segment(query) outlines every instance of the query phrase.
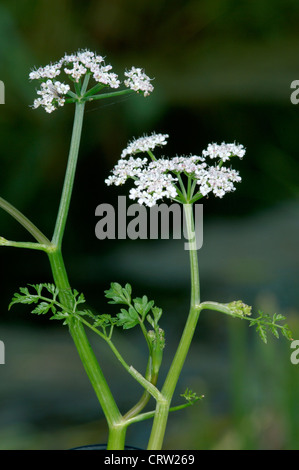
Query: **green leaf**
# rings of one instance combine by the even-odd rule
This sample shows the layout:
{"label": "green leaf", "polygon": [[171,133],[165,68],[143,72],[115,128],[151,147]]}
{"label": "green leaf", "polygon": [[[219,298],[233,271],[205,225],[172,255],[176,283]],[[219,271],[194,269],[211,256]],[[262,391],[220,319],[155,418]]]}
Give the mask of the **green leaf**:
{"label": "green leaf", "polygon": [[131,285],[127,283],[124,288],[118,283],[114,282],[110,284],[110,289],[105,291],[105,296],[110,299],[108,303],[115,304],[120,304],[127,305],[129,309],[121,309],[120,313],[117,314],[117,320],[116,325],[121,326],[125,329],[129,329],[139,324],[143,327],[143,323],[149,312],[152,310],[154,315],[154,319],[152,319],[154,329],[156,329],[158,325],[158,321],[162,314],[162,310],[154,306],[154,300],[149,301],[147,296],[137,297],[131,300],[132,293],[132,289]]}
{"label": "green leaf", "polygon": [[[15,293],[9,305],[9,310],[15,303],[30,304],[38,304],[32,311],[33,314],[39,315],[48,313],[50,311],[54,314],[50,319],[64,319],[66,315],[74,313],[65,308],[65,312],[56,312],[63,308],[56,299],[59,293],[58,288],[54,284],[46,283],[41,284],[28,284],[36,293],[31,293],[27,287],[22,287],[19,289],[19,293]],[[85,299],[84,295],[75,290],[71,292],[73,299],[75,311],[77,304],[84,303]],[[46,289],[46,293],[42,292]]]}
{"label": "green leaf", "polygon": [[249,326],[255,326],[256,330],[259,334],[264,343],[267,343],[267,331],[269,331],[277,338],[279,338],[279,330],[283,336],[290,340],[292,339],[292,334],[287,324],[281,325],[278,322],[285,320],[285,316],[275,313],[271,319],[270,315],[261,311],[258,311],[259,317],[250,319],[250,323]]}
{"label": "green leaf", "polygon": [[78,304],[85,303],[85,297],[83,293],[79,294],[79,292],[78,291],[74,289],[73,291],[73,295],[76,305]]}
{"label": "green leaf", "polygon": [[[40,302],[35,309],[31,311],[31,313],[40,315],[41,314],[46,314],[50,310],[53,312],[51,313],[56,313],[56,310],[54,306],[50,303],[44,302]],[[54,308],[54,312],[53,310]]]}
{"label": "green leaf", "polygon": [[120,284],[113,282],[115,283],[111,283],[111,285],[110,289],[105,291],[105,296],[108,298],[113,299],[108,302],[108,303],[115,304],[124,304],[129,305],[131,301],[131,287],[128,283],[124,289]]}
{"label": "green leaf", "polygon": [[157,307],[153,307],[152,310],[153,315],[154,315],[155,322],[157,325],[162,315],[163,311],[161,308]]}
{"label": "green leaf", "polygon": [[49,283],[43,283],[39,284],[29,284],[29,286],[34,288],[36,291],[38,296],[41,296],[42,294],[42,290],[45,289],[53,296],[57,296],[59,291],[57,287],[53,284]]}
{"label": "green leaf", "polygon": [[132,290],[132,289],[131,285],[127,283],[125,286],[125,289],[129,298],[131,298]]}
{"label": "green leaf", "polygon": [[276,338],[279,338],[279,333],[277,327],[273,324],[271,325],[269,325],[269,329]]}
{"label": "green leaf", "polygon": [[280,314],[278,314],[274,313],[273,317],[273,321],[275,322],[277,321],[281,321],[286,320],[286,317]]}
{"label": "green leaf", "polygon": [[265,326],[261,323],[258,323],[257,328],[256,326],[256,331],[257,331],[260,337],[265,344],[267,344],[267,337],[266,330]]}
{"label": "green leaf", "polygon": [[147,314],[151,309],[154,305],[154,301],[152,301],[148,302],[148,300],[147,296],[144,295],[142,298],[137,298],[133,300],[134,306],[134,307],[141,316],[143,322]]}
{"label": "green leaf", "polygon": [[151,316],[152,315],[147,315],[147,316],[146,318],[149,323],[152,327],[153,328],[157,327],[156,326],[155,321]]}
{"label": "green leaf", "polygon": [[139,318],[138,314],[134,308],[131,307],[127,310],[125,309],[121,309],[121,313],[117,314],[117,326],[122,326],[124,330],[125,329],[130,329],[139,324]]}
{"label": "green leaf", "polygon": [[28,288],[20,287],[19,289],[21,293],[25,296],[29,296],[30,295],[29,292]]}
{"label": "green leaf", "polygon": [[67,325],[67,323],[71,315],[67,312],[56,312],[52,317],[51,315],[50,320],[64,320],[63,325]]}
{"label": "green leaf", "polygon": [[87,309],[84,310],[76,311],[76,315],[83,316],[87,316],[94,319],[96,318],[96,316],[91,310]]}
{"label": "green leaf", "polygon": [[39,297],[37,296],[31,296],[33,295],[29,294],[28,289],[24,288],[20,288],[20,292],[24,295],[18,294],[20,293],[15,293],[13,298],[8,307],[9,311],[13,305],[18,303],[25,304],[29,304],[36,303],[39,301]]}
{"label": "green leaf", "polygon": [[293,340],[292,335],[292,333],[290,329],[289,328],[288,324],[284,324],[282,328],[282,335],[287,338],[287,339],[292,341]]}

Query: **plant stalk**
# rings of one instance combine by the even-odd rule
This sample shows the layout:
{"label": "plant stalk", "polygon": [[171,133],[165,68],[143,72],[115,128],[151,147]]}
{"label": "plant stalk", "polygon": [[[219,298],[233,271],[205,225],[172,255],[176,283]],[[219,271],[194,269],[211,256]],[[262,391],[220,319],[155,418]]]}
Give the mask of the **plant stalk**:
{"label": "plant stalk", "polygon": [[83,123],[84,109],[84,103],[77,102],[76,104],[72,135],[67,166],[66,171],[63,189],[62,193],[52,241],[53,244],[59,248],[61,248],[63,238],[72,194],[76,170],[81,136]]}
{"label": "plant stalk", "polygon": [[181,339],[168,373],[161,391],[163,397],[163,401],[158,399],[151,433],[148,445],[148,450],[160,450],[162,447],[168,418],[170,405],[174,392],[192,341],[201,309],[200,302],[200,285],[198,267],[198,254],[197,256],[193,211],[193,204],[184,204],[184,210],[188,237],[192,248],[189,252],[190,262],[191,284],[190,305],[189,313]]}
{"label": "plant stalk", "polygon": [[[77,102],[76,107],[70,148],[64,183],[60,204],[53,236],[52,240],[52,244],[56,249],[48,253],[50,264],[55,284],[59,290],[59,299],[62,304],[71,309],[72,309],[72,302],[71,289],[62,255],[61,249],[73,188],[79,151],[79,147],[83,123],[84,107],[84,103]],[[79,319],[72,317],[68,323],[70,333],[79,354],[80,358],[102,408],[108,424],[109,432],[108,445],[110,449],[123,449],[125,434],[125,428],[120,432],[119,424],[122,420],[122,416],[118,408],[98,362],[90,345],[84,328]]]}
{"label": "plant stalk", "polygon": [[17,221],[42,245],[52,245],[49,239],[22,213],[11,204],[0,196],[0,207],[13,217]]}

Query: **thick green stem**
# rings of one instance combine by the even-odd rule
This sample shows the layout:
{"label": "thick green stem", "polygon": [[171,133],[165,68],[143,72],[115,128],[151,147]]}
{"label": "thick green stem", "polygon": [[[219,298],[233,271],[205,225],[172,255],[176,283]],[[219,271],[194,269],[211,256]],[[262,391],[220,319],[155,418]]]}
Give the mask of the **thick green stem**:
{"label": "thick green stem", "polygon": [[111,426],[107,445],[107,450],[123,450],[125,446],[125,440],[128,423],[124,422],[123,423],[119,423],[114,426]]}
{"label": "thick green stem", "polygon": [[157,400],[157,406],[151,434],[148,445],[148,450],[158,450],[162,448],[169,412],[170,404],[187,355],[191,344],[201,309],[200,302],[200,287],[198,267],[198,259],[196,247],[193,212],[193,208],[192,204],[184,204],[184,209],[185,213],[188,238],[192,249],[189,252],[190,261],[191,281],[190,309],[186,324],[177,350],[162,388],[161,393],[163,397],[163,401]]}
{"label": "thick green stem", "polygon": [[115,355],[127,372],[135,378],[145,389],[145,390],[140,399],[123,417],[123,421],[127,421],[141,412],[148,402],[152,394],[148,390],[148,386],[156,385],[158,378],[158,371],[155,373],[153,373],[153,362],[151,356],[150,356],[147,367],[146,373],[144,378],[140,381],[141,374],[136,373],[135,369],[129,366],[125,361],[122,356],[118,351],[111,340],[111,336],[106,335],[81,317],[80,320],[83,325],[85,325],[101,337],[109,346]]}
{"label": "thick green stem", "polygon": [[[71,199],[75,176],[83,121],[84,109],[84,104],[77,101],[70,148],[63,189],[52,242],[55,249],[48,253],[50,263],[55,284],[59,290],[59,301],[68,308],[72,310],[73,304],[71,290],[62,255],[61,248],[64,233]],[[120,432],[119,422],[122,423],[122,416],[118,408],[98,362],[91,347],[82,324],[78,318],[72,317],[68,323],[70,333],[72,337],[86,372],[91,383],[105,415],[109,429],[109,447],[115,449],[123,449],[124,443],[125,429]],[[85,88],[88,84],[84,82]]]}
{"label": "thick green stem", "polygon": [[[70,333],[75,344],[84,367],[91,383],[98,398],[108,423],[109,428],[113,428],[116,424],[120,422],[122,418],[111,392],[88,340],[83,326],[79,319],[73,318],[68,323]],[[55,284],[59,290],[59,299],[62,304],[71,309],[72,307],[72,301],[70,293],[71,289],[66,272],[61,252],[62,251],[58,250],[56,252],[48,253],[50,263]]]}

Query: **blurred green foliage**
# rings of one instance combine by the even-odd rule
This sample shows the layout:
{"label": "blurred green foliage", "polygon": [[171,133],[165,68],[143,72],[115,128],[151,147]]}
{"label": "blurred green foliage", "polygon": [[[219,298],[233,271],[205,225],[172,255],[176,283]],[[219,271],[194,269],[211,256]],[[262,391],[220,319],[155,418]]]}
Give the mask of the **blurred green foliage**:
{"label": "blurred green foliage", "polygon": [[[135,289],[146,290],[169,315],[168,336],[169,358],[178,340],[177,334],[188,308],[188,255],[173,242],[109,241],[99,243],[94,234],[96,206],[102,202],[115,203],[117,196],[126,192],[105,187],[104,180],[130,138],[152,131],[170,133],[167,155],[198,153],[212,141],[236,141],[246,146],[248,155],[236,165],[244,180],[235,193],[221,200],[210,198],[204,202],[205,231],[200,259],[203,300],[230,301],[239,298],[265,310],[275,307],[290,317],[290,325],[298,335],[298,223],[299,167],[297,151],[299,108],[290,103],[290,83],[299,78],[298,45],[298,0],[267,0],[240,2],[233,0],[104,1],[40,0],[2,0],[0,7],[0,78],[5,84],[5,105],[0,106],[1,159],[0,194],[25,213],[50,237],[53,229],[64,174],[74,110],[69,106],[50,115],[30,108],[35,96],[35,84],[27,81],[31,68],[46,64],[80,48],[89,48],[105,56],[119,74],[132,65],[144,67],[147,74],[155,78],[153,95],[146,99],[136,96],[118,101],[92,104],[87,108],[78,171],[64,247],[64,253],[74,287],[84,292],[91,305],[101,312],[105,309],[104,291],[112,281],[132,283]],[[188,448],[299,448],[298,370],[289,361],[289,345],[283,341],[264,346],[239,326],[231,328],[217,316],[205,315],[202,319],[191,358],[183,378],[191,382],[181,385],[206,394],[207,398],[189,412],[171,417],[167,445]],[[21,377],[22,365],[15,359],[13,373],[8,362],[2,369],[0,419],[1,448],[72,446],[72,440],[62,439],[62,435],[77,436],[78,444],[97,439],[98,433],[105,439],[103,423],[94,424],[100,414],[78,365],[78,390],[90,404],[88,425],[78,410],[81,400],[74,399],[73,421],[47,396],[41,397],[40,407],[30,409],[30,383]],[[17,287],[26,283],[51,282],[47,259],[41,254],[3,248],[0,252],[1,320],[0,338],[8,345],[7,358],[11,355],[10,343],[21,355],[26,347],[26,327],[32,326],[32,335],[57,334],[57,327],[40,319],[33,321],[23,308],[7,315],[7,306]],[[28,236],[5,213],[0,213],[0,235],[12,239],[24,239]],[[14,328],[24,327],[24,342],[13,340]],[[70,395],[64,372],[60,378],[65,397]],[[121,401],[128,403],[121,387],[116,389]],[[73,355],[65,359],[71,376]],[[42,412],[44,400],[53,414]],[[10,388],[8,383],[21,384],[20,390]],[[28,376],[35,383],[28,370],[34,365],[27,360]],[[183,425],[187,434],[181,435]],[[132,432],[132,440],[139,437]]]}

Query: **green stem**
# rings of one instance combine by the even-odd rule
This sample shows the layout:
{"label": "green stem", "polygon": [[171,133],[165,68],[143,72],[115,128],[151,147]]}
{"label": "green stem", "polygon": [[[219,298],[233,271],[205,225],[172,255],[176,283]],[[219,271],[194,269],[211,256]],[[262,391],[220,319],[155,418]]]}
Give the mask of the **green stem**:
{"label": "green stem", "polygon": [[199,192],[197,192],[193,198],[189,201],[191,205],[192,204],[193,204],[203,197],[203,195]]}
{"label": "green stem", "polygon": [[180,174],[177,174],[177,176],[181,190],[185,201],[188,201],[188,198],[187,193],[185,189],[185,187]]}
{"label": "green stem", "polygon": [[[170,404],[179,378],[192,341],[195,330],[201,309],[200,300],[200,286],[198,268],[198,258],[196,249],[189,250],[190,261],[191,281],[191,288],[190,309],[186,324],[177,350],[162,388],[161,393],[163,397],[163,401],[157,400],[157,406],[151,434],[148,445],[148,450],[158,450],[162,448],[169,412]],[[192,204],[184,204],[187,231],[189,240],[193,240],[195,232],[194,227],[193,208]],[[196,247],[196,239],[194,246]]]}
{"label": "green stem", "polygon": [[59,248],[61,247],[67,218],[69,210],[73,187],[77,163],[80,142],[83,122],[84,110],[84,103],[77,102],[76,104],[74,122],[69,154],[63,189],[54,232],[52,240],[53,244]]}
{"label": "green stem", "polygon": [[97,83],[96,85],[91,88],[86,92],[84,94],[84,99],[93,95],[97,93],[102,90],[106,86],[103,84]]}
{"label": "green stem", "polygon": [[211,301],[204,301],[206,302],[202,302],[201,305],[202,310],[204,309],[217,311],[233,317],[235,317],[237,316],[241,318],[247,318],[240,315],[237,315],[233,313],[231,309],[225,305],[217,302]]}
{"label": "green stem", "polygon": [[191,200],[192,196],[191,189],[192,185],[191,182],[192,184],[192,179],[190,175],[188,175],[188,182],[187,189],[187,193],[188,203]]}
{"label": "green stem", "polygon": [[[129,366],[123,358],[111,340],[111,336],[107,336],[83,318],[78,316],[81,322],[97,334],[104,340],[106,341],[116,357],[128,373],[136,379],[145,389],[145,390],[140,399],[123,417],[123,421],[126,421],[139,413],[146,405],[153,394],[148,391],[148,386],[156,385],[158,378],[158,373],[153,373],[153,364],[152,357],[150,356],[147,367],[146,371],[145,378],[139,373],[136,374],[135,368]],[[143,377],[141,382],[140,377]]]}
{"label": "green stem", "polygon": [[29,242],[19,242],[8,240],[2,237],[0,237],[0,246],[8,246],[12,247],[21,248],[32,249],[41,251],[48,252],[52,251],[55,248],[50,244],[44,244]]}
{"label": "green stem", "polygon": [[153,161],[157,161],[157,160],[152,151],[151,150],[147,150],[147,152],[150,157]]}
{"label": "green stem", "polygon": [[[68,323],[70,333],[75,344],[82,362],[90,381],[99,400],[108,423],[109,429],[114,429],[122,418],[105,378],[96,358],[87,338],[84,328],[80,320],[74,317]],[[60,249],[48,254],[55,284],[59,290],[59,301],[68,308],[72,310],[72,300],[70,294],[71,290]]]}
{"label": "green stem", "polygon": [[[127,419],[126,422],[128,426],[134,423],[149,419],[154,417],[156,412],[155,410],[147,412],[141,414],[135,415]],[[184,403],[184,404],[169,408],[168,412],[179,411],[188,407],[193,406],[193,404],[189,403]]]}
{"label": "green stem", "polygon": [[[55,284],[59,290],[59,301],[69,309],[73,308],[73,302],[71,294],[71,289],[65,267],[61,251],[61,247],[72,194],[77,163],[83,121],[84,109],[84,103],[77,102],[76,107],[70,149],[62,194],[53,237],[52,244],[56,249],[48,253],[50,263]],[[120,425],[122,422],[122,416],[117,406],[113,396],[97,360],[88,340],[83,325],[79,319],[72,317],[68,323],[70,333],[72,337],[86,372],[102,408],[108,424],[109,430],[108,448],[113,449],[123,449],[125,436],[125,427]],[[88,86],[85,80],[83,87]]]}
{"label": "green stem", "polygon": [[126,430],[127,432],[128,423],[124,422],[123,423],[119,423],[114,425],[110,427],[110,431],[107,446],[107,450],[124,450],[125,444]]}
{"label": "green stem", "polygon": [[[123,416],[124,420],[128,421],[129,420],[136,416],[142,411],[149,401],[150,397],[151,397],[150,393],[146,390],[145,390],[138,402]],[[152,359],[150,355],[146,371],[145,377],[148,381],[154,385],[158,384],[157,383],[158,378],[158,374],[152,374]]]}
{"label": "green stem", "polygon": [[45,245],[51,245],[50,241],[34,224],[17,209],[12,205],[4,199],[0,197],[0,207],[8,213],[24,227],[40,244]]}
{"label": "green stem", "polygon": [[106,341],[116,357],[125,369],[145,390],[140,399],[125,415],[123,415],[122,421],[128,425],[128,422],[142,411],[148,402],[151,396],[154,396],[155,398],[159,397],[159,393],[156,387],[151,387],[156,385],[158,378],[158,374],[152,374],[152,360],[151,355],[148,363],[145,378],[131,366],[128,365],[112,342],[110,337],[101,332],[82,317],[81,316],[80,321],[88,327]]}
{"label": "green stem", "polygon": [[86,97],[82,97],[82,101],[90,101],[108,98],[113,98],[115,97],[133,93],[133,90],[129,89],[125,89],[127,90],[121,90],[116,92],[104,93],[97,95],[88,96],[85,98]]}

